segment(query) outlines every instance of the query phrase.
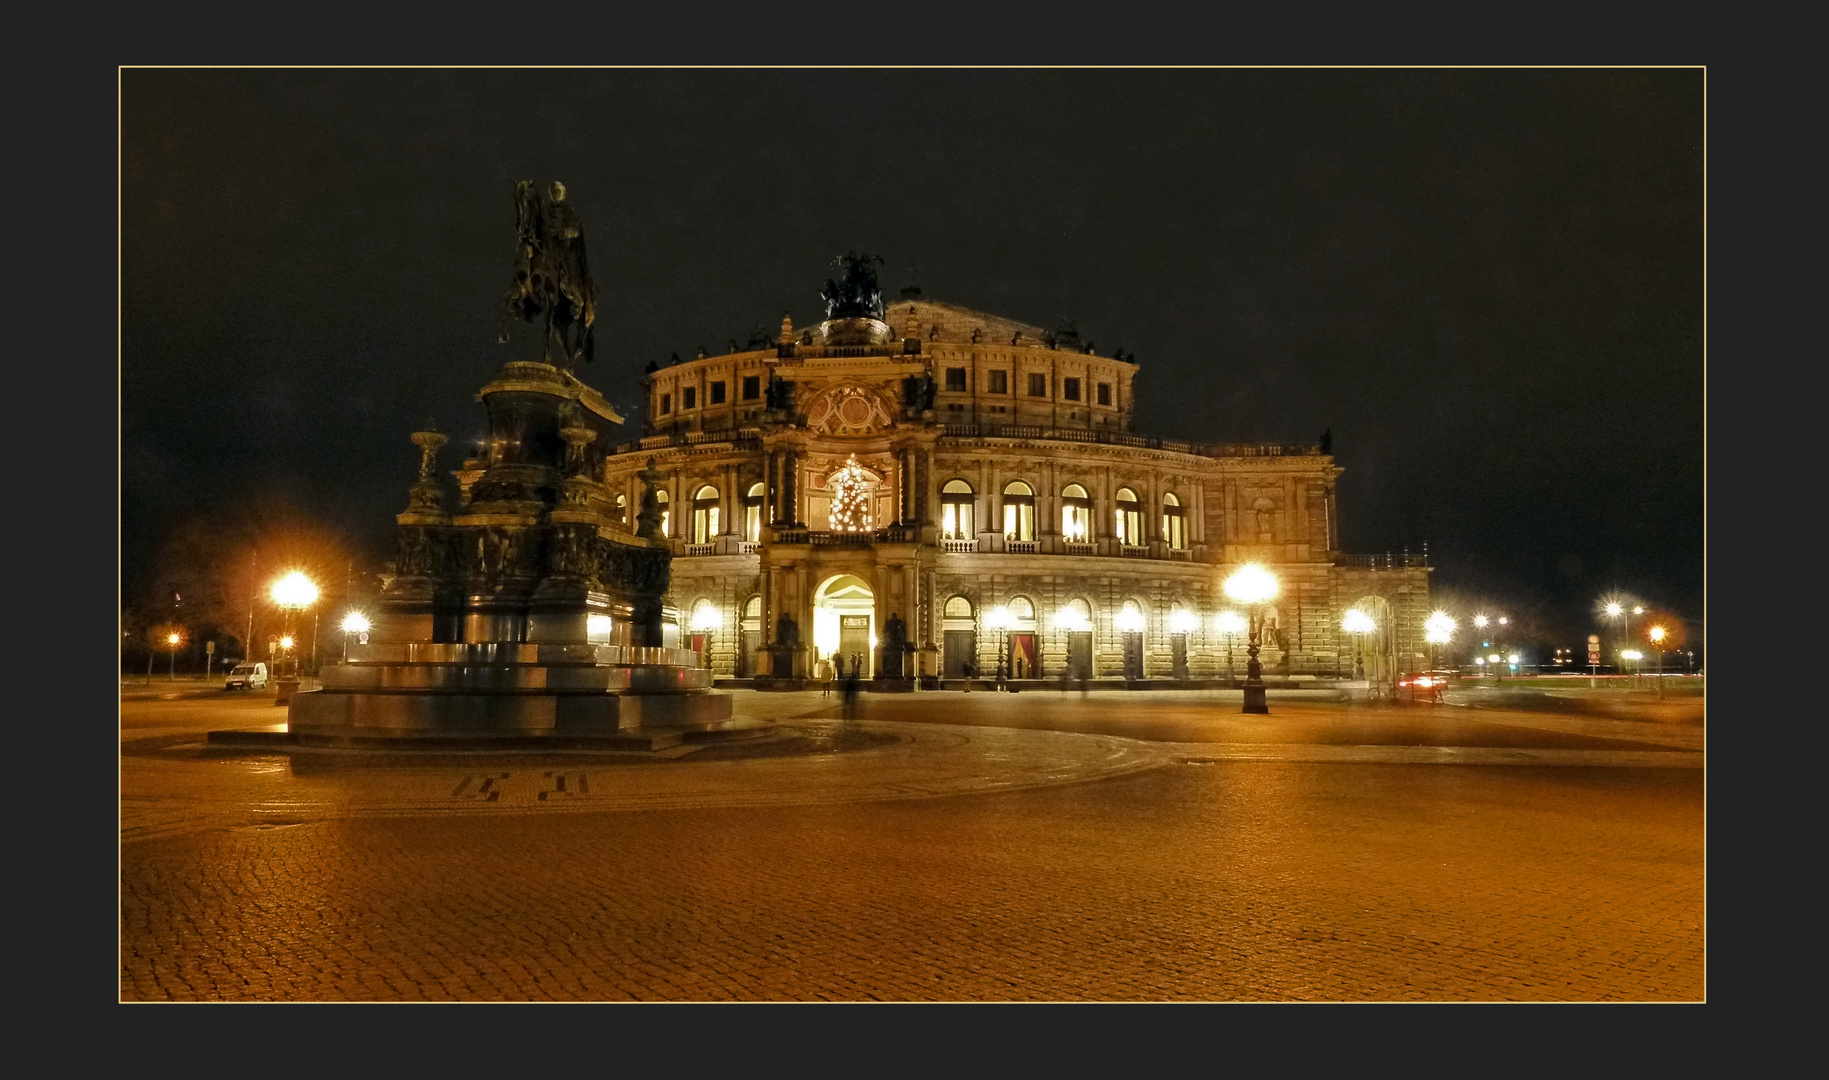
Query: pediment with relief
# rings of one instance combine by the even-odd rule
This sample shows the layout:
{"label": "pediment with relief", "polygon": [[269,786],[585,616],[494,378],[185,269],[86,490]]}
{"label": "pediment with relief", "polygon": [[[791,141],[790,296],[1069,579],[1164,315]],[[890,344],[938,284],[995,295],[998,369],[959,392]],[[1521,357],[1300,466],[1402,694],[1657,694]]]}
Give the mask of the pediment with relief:
{"label": "pediment with relief", "polygon": [[857,384],[842,384],[820,391],[808,404],[805,414],[808,428],[820,434],[836,436],[866,436],[880,433],[894,427],[893,414],[884,398],[872,389]]}

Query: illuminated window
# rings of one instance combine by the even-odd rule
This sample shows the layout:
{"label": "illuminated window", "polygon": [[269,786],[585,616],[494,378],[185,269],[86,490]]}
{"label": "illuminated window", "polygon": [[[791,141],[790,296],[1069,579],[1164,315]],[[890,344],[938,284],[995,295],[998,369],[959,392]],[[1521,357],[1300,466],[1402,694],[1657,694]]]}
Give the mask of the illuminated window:
{"label": "illuminated window", "polygon": [[1011,599],[1007,605],[1007,609],[1012,619],[1022,622],[1033,622],[1035,615],[1034,605],[1028,597],[1018,596]]}
{"label": "illuminated window", "polygon": [[655,492],[661,515],[659,527],[662,536],[670,536],[670,515],[669,496],[667,490],[660,489]]}
{"label": "illuminated window", "polygon": [[1013,481],[1004,489],[1003,500],[1004,533],[1006,540],[1031,541],[1035,539],[1035,500],[1033,489],[1021,481]]}
{"label": "illuminated window", "polygon": [[764,483],[758,482],[751,485],[743,499],[744,531],[744,538],[751,542],[759,542],[764,492]]}
{"label": "illuminated window", "polygon": [[626,525],[627,523],[627,497],[623,494],[619,494],[615,497],[614,504],[614,517],[617,522]]}
{"label": "illuminated window", "polygon": [[1062,509],[1062,535],[1065,540],[1075,542],[1088,542],[1092,535],[1091,501],[1083,487],[1073,483],[1063,490],[1061,499]]}
{"label": "illuminated window", "polygon": [[1008,393],[1008,372],[1003,370],[993,370],[988,373],[990,393],[1003,394]]}
{"label": "illuminated window", "polygon": [[1184,511],[1176,495],[1170,493],[1164,495],[1162,530],[1163,536],[1169,547],[1175,549],[1183,549],[1187,547],[1186,520]]}
{"label": "illuminated window", "polygon": [[719,492],[717,488],[707,485],[699,489],[693,500],[692,543],[703,544],[712,542],[718,533],[720,522]]}
{"label": "illuminated window", "polygon": [[1116,494],[1115,530],[1118,543],[1129,546],[1140,546],[1144,543],[1141,524],[1141,505],[1135,492],[1128,488],[1120,488]]}
{"label": "illuminated window", "polygon": [[943,539],[968,540],[975,538],[974,508],[975,496],[970,484],[962,480],[952,480],[943,487],[941,496],[942,520],[941,524]]}
{"label": "illuminated window", "polygon": [[973,613],[972,604],[967,597],[956,595],[951,597],[946,601],[943,614],[945,618],[971,618]]}

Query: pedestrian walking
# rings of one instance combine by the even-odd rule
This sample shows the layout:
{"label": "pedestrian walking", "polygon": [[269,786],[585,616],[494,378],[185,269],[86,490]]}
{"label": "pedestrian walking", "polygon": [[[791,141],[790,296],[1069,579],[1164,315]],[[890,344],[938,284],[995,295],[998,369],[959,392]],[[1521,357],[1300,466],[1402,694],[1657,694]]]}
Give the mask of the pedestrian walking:
{"label": "pedestrian walking", "polygon": [[964,678],[964,692],[969,693],[971,689],[971,684],[976,672],[975,664],[972,661],[968,660],[961,665]]}
{"label": "pedestrian walking", "polygon": [[843,680],[843,713],[846,720],[856,719],[857,705],[860,688],[859,670],[862,662],[855,657],[853,663]]}

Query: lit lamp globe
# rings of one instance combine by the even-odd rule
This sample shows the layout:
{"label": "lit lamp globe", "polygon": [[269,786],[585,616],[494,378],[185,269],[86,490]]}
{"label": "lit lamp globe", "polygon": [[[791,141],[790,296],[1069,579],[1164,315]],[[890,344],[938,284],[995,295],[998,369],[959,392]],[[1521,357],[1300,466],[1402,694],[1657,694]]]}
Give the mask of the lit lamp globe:
{"label": "lit lamp globe", "polygon": [[1199,624],[1199,618],[1192,612],[1183,608],[1178,608],[1171,612],[1169,620],[1169,629],[1172,634],[1189,634],[1196,630]]}
{"label": "lit lamp globe", "polygon": [[285,627],[281,642],[286,670],[276,681],[277,699],[282,702],[286,700],[297,679],[297,662],[293,654],[292,618],[295,611],[308,607],[317,600],[319,593],[317,586],[300,571],[292,571],[274,582],[270,591],[271,599],[285,612]]}
{"label": "lit lamp globe", "polygon": [[1432,613],[1424,624],[1425,640],[1431,647],[1431,668],[1436,667],[1436,648],[1449,643],[1457,626],[1455,620],[1444,612],[1438,610]]}
{"label": "lit lamp globe", "polygon": [[1241,567],[1226,579],[1222,587],[1226,597],[1246,607],[1249,614],[1247,679],[1244,685],[1242,713],[1268,714],[1266,692],[1262,681],[1259,655],[1262,626],[1262,606],[1278,594],[1279,584],[1275,576],[1259,564],[1249,563]]}
{"label": "lit lamp globe", "polygon": [[1657,673],[1659,678],[1656,684],[1657,694],[1661,697],[1663,688],[1661,679],[1662,671],[1662,661],[1666,631],[1662,626],[1653,626],[1648,633],[1649,638],[1657,647]]}
{"label": "lit lamp globe", "polygon": [[341,621],[340,628],[345,634],[344,663],[348,662],[350,640],[351,636],[360,636],[360,644],[367,644],[366,636],[371,628],[371,622],[364,614],[358,611],[349,611]]}

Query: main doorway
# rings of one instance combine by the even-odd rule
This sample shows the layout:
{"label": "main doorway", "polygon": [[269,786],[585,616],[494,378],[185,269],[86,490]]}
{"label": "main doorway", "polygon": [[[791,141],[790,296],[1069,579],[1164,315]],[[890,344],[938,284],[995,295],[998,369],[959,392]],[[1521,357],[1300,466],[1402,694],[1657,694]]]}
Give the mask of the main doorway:
{"label": "main doorway", "polygon": [[831,661],[835,671],[841,669],[847,673],[856,668],[861,677],[874,677],[876,635],[874,626],[875,604],[873,592],[864,580],[854,575],[839,575],[828,579],[815,593],[813,637],[817,660]]}

